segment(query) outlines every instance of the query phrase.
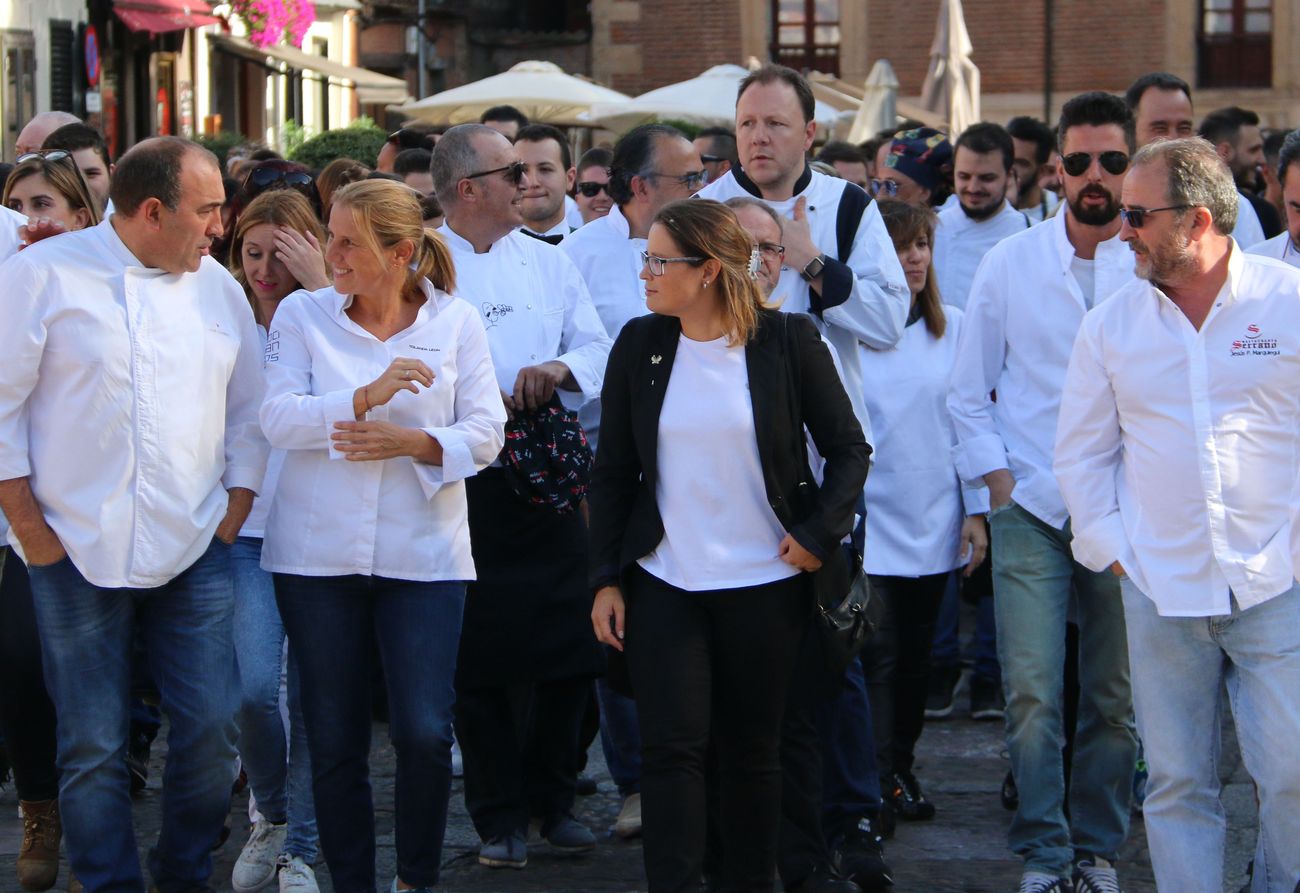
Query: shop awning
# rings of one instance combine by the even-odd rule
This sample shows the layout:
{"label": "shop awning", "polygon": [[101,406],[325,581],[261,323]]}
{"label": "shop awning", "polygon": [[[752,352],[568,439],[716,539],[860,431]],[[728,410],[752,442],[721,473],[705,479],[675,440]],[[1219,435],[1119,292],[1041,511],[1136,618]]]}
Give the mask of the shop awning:
{"label": "shop awning", "polygon": [[156,34],[182,30],[220,23],[221,19],[213,16],[211,6],[203,0],[115,0],[113,9],[117,16],[133,31],[143,31]]}
{"label": "shop awning", "polygon": [[365,69],[346,65],[324,57],[310,54],[289,46],[277,45],[263,48],[254,46],[245,39],[222,34],[207,34],[214,49],[240,57],[266,67],[276,69],[280,65],[306,72],[313,72],[338,86],[355,87],[359,101],[363,104],[401,104],[411,99],[405,80],[384,75]]}

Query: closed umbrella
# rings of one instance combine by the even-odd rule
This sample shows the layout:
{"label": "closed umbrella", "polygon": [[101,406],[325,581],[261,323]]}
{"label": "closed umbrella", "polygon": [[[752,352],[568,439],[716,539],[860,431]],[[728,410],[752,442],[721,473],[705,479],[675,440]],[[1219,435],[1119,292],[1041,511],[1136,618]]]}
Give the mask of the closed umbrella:
{"label": "closed umbrella", "polygon": [[889,62],[882,59],[875,63],[865,82],[864,97],[854,119],[848,138],[850,142],[859,143],[868,139],[881,130],[895,128],[897,121],[897,97],[899,82]]}
{"label": "closed umbrella", "polygon": [[593,104],[628,101],[629,96],[566,73],[555,64],[543,61],[523,61],[504,72],[403,105],[391,107],[411,118],[436,124],[456,124],[477,122],[484,111],[496,105],[509,104],[519,109],[532,121],[564,126],[581,126],[588,123],[582,116]]}
{"label": "closed umbrella", "polygon": [[954,137],[980,120],[980,92],[979,71],[970,58],[973,48],[966,26],[960,0],[941,0],[935,36],[931,49],[930,64],[922,89],[922,105],[945,119],[950,132]]}

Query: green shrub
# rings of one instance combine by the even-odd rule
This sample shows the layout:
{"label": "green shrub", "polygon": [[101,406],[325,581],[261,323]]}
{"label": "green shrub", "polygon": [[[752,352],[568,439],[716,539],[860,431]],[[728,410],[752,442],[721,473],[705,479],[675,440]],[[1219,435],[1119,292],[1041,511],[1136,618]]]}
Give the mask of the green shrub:
{"label": "green shrub", "polygon": [[242,134],[222,131],[214,136],[195,136],[193,140],[216,155],[220,163],[222,171],[226,170],[227,155],[231,149],[248,141],[247,137]]}
{"label": "green shrub", "polygon": [[302,164],[314,170],[319,170],[332,161],[341,157],[351,158],[372,168],[376,166],[378,153],[384,144],[387,136],[384,131],[374,127],[358,127],[350,126],[329,131],[305,140],[301,145],[289,153],[289,159]]}

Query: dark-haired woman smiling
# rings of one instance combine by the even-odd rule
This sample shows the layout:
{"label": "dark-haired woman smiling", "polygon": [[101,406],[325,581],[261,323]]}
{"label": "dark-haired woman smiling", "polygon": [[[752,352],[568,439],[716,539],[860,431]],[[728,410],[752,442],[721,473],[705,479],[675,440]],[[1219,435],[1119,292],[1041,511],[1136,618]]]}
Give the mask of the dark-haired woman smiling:
{"label": "dark-haired woman smiling", "polygon": [[[751,239],[730,210],[715,202],[700,200],[671,203],[659,212],[650,230],[643,272],[650,315],[629,321],[611,351],[602,397],[602,436],[594,474],[591,517],[595,632],[603,643],[626,652],[643,736],[642,796],[646,865],[651,893],[693,890],[699,883],[705,838],[705,754],[711,737],[718,751],[724,835],[723,889],[737,893],[771,891],[780,809],[779,730],[793,661],[812,607],[807,575],[833,554],[851,526],[870,452],[830,357],[809,318],[765,309],[752,270],[756,264]],[[825,461],[823,486],[811,499],[803,497],[805,424]]]}

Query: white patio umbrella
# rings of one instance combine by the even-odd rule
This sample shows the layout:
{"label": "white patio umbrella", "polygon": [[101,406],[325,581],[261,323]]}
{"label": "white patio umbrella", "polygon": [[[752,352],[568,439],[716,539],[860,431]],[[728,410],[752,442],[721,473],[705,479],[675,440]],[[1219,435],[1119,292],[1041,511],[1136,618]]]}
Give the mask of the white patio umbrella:
{"label": "white patio umbrella", "polygon": [[499,74],[392,108],[414,119],[437,124],[455,124],[477,122],[482,112],[496,105],[509,104],[523,112],[530,120],[564,126],[579,126],[589,123],[578,116],[589,110],[593,104],[629,101],[629,96],[566,73],[555,64],[543,61],[524,61]]}
{"label": "white patio umbrella", "polygon": [[[674,119],[701,126],[734,126],[737,89],[741,80],[750,72],[740,65],[724,64],[710,68],[695,78],[649,91],[625,102],[597,104],[591,111],[588,122],[617,131],[624,131],[640,124],[662,119]],[[819,100],[815,108],[815,118],[820,126],[832,128],[840,114],[839,110]]]}
{"label": "white patio umbrella", "polygon": [[967,127],[980,121],[980,90],[979,71],[970,58],[973,48],[965,23],[961,0],[941,0],[929,67],[922,89],[922,106],[945,117],[951,134],[955,137]]}
{"label": "white patio umbrella", "polygon": [[895,127],[897,123],[897,96],[899,82],[888,60],[881,59],[874,64],[865,82],[864,96],[849,132],[848,141],[855,143],[865,141],[881,130]]}

